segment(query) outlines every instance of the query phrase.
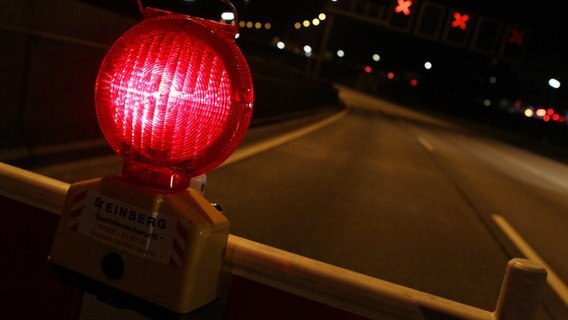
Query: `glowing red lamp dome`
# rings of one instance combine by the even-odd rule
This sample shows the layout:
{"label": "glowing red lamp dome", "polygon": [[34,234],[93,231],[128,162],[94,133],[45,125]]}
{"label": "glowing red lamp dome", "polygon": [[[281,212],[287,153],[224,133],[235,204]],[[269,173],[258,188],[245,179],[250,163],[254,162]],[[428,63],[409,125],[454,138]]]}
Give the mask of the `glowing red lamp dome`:
{"label": "glowing red lamp dome", "polygon": [[123,175],[136,182],[163,189],[177,190],[187,188],[191,177],[208,172],[223,162],[237,147],[246,133],[252,116],[253,90],[251,75],[245,59],[234,42],[236,31],[232,26],[198,18],[147,8],[145,12],[145,19],[124,33],[112,46],[103,60],[96,82],[95,99],[97,116],[103,134],[114,151],[124,159]]}

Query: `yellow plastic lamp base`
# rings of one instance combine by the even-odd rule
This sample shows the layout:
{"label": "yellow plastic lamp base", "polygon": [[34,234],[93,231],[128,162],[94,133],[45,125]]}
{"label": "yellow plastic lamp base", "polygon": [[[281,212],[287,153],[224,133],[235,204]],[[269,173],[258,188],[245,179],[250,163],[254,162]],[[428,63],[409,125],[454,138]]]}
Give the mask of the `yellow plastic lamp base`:
{"label": "yellow plastic lamp base", "polygon": [[50,263],[95,282],[128,294],[177,314],[186,314],[215,300],[219,295],[219,284],[229,231],[229,221],[197,191],[191,188],[182,191],[169,193],[131,183],[121,177],[105,177],[72,184],[68,191],[63,212],[59,222],[50,255]]}

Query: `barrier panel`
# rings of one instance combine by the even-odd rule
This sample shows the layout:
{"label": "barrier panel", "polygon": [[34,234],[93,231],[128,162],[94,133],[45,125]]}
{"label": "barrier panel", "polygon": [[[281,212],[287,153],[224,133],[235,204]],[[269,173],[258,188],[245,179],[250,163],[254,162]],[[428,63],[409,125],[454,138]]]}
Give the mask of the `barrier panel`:
{"label": "barrier panel", "polygon": [[[431,319],[534,320],[540,304],[541,295],[546,283],[546,270],[530,260],[518,258],[509,260],[495,311],[488,311],[361,274],[235,236],[230,234],[227,246],[222,294],[219,299],[195,313],[196,319],[310,319],[314,318],[333,319]],[[0,266],[0,291],[2,298],[2,312],[7,318],[38,319],[81,319],[83,292],[75,286],[61,282],[47,260],[60,212],[62,208],[68,184],[9,165],[0,163],[0,206],[3,212],[3,227],[0,233],[0,250],[3,254],[3,262]]]}

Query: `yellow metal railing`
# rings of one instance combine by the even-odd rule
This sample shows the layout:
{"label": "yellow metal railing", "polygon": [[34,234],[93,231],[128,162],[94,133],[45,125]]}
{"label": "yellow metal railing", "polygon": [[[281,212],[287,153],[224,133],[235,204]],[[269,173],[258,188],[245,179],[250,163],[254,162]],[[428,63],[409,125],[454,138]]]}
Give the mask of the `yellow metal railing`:
{"label": "yellow metal railing", "polygon": [[[371,319],[428,319],[424,314],[431,313],[454,319],[505,320],[534,320],[540,305],[542,292],[546,283],[547,272],[543,267],[527,259],[516,258],[509,261],[498,299],[496,310],[492,311],[485,310],[392,283],[255,242],[233,235],[229,235],[225,267],[233,274],[250,280]],[[10,198],[55,214],[60,214],[69,184],[12,166],[0,162],[0,195]]]}

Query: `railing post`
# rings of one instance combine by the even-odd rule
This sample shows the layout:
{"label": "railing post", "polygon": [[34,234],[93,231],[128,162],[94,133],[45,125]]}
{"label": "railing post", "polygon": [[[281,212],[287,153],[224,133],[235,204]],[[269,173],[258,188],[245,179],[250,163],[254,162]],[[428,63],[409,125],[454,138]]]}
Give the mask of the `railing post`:
{"label": "railing post", "polygon": [[547,271],[539,264],[529,260],[520,258],[514,258],[508,262],[505,274],[499,295],[495,312],[495,320],[534,320],[540,307],[542,293],[546,284]]}

